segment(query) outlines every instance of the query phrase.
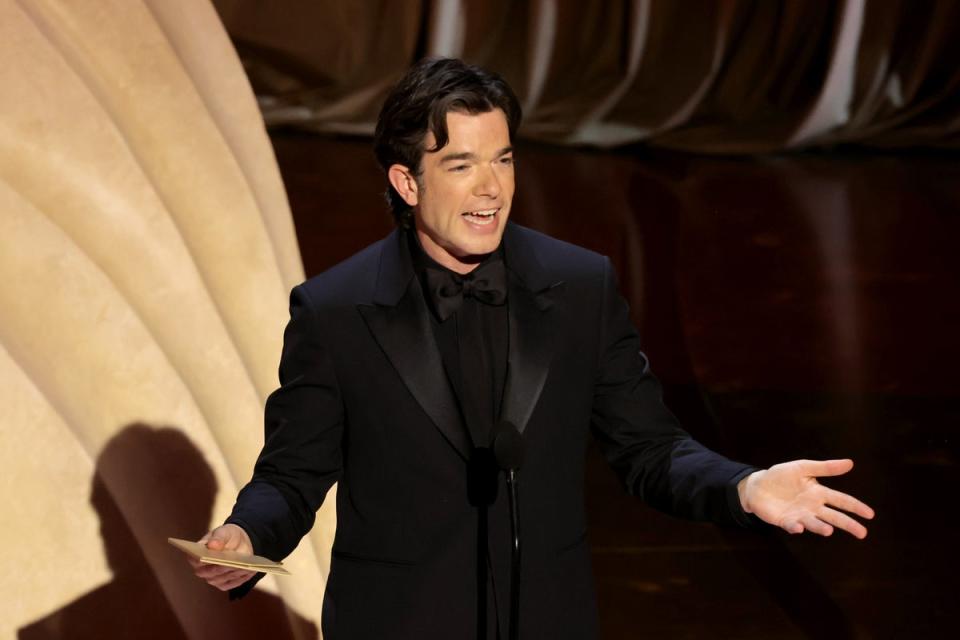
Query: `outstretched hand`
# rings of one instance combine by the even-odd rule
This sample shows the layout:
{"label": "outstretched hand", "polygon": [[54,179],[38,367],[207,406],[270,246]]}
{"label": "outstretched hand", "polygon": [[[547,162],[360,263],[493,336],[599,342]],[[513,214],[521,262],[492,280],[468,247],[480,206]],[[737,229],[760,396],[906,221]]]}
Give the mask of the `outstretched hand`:
{"label": "outstretched hand", "polygon": [[817,481],[817,477],[836,476],[849,472],[853,467],[853,461],[848,459],[823,461],[797,460],[775,465],[768,469],[755,472],[739,482],[738,491],[743,509],[768,523],[780,527],[790,533],[797,534],[808,531],[825,536],[830,536],[837,527],[860,539],[866,538],[867,529],[859,522],[843,512],[851,513],[868,520],[874,518],[874,511],[866,504],[851,496],[824,486]]}
{"label": "outstretched hand", "polygon": [[[212,586],[223,591],[227,591],[241,585],[254,576],[256,572],[223,566],[203,563],[193,558],[188,558],[195,574]],[[226,550],[235,551],[246,554],[253,554],[253,548],[249,536],[241,527],[233,524],[225,524],[211,531],[198,541],[211,550]]]}

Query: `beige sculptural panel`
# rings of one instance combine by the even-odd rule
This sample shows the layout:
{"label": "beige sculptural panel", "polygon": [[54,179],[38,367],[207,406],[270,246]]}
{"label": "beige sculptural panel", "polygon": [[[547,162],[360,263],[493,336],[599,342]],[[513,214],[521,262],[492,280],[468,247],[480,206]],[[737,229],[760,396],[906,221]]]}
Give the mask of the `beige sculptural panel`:
{"label": "beige sculptural panel", "polygon": [[292,222],[275,161],[246,78],[212,7],[195,1],[133,2],[126,0],[1,2],[0,7],[0,87],[0,396],[5,498],[15,522],[2,531],[4,547],[29,560],[23,569],[4,568],[0,637],[75,637],[88,627],[120,634],[151,632],[169,637],[256,637],[266,623],[277,637],[314,637],[334,524],[332,508],[325,506],[312,537],[287,562],[293,577],[267,581],[242,607],[228,606],[223,595],[198,582],[164,538],[198,536],[228,513],[238,487],[248,479],[262,436],[263,400],[274,387],[289,288],[303,277]]}

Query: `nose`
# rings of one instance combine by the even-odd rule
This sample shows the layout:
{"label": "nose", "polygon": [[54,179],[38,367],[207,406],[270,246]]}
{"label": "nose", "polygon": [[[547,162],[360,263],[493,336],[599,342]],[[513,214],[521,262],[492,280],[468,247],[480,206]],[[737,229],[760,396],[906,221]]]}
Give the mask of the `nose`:
{"label": "nose", "polygon": [[494,168],[490,166],[484,166],[478,173],[477,181],[474,190],[475,195],[491,198],[495,198],[500,195],[501,187],[500,181]]}

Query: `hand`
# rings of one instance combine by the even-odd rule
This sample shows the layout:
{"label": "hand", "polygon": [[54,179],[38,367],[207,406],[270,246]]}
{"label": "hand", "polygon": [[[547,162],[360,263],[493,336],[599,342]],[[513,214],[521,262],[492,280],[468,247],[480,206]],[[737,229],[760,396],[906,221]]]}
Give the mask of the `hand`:
{"label": "hand", "polygon": [[[212,586],[224,592],[241,585],[254,576],[256,572],[205,563],[193,558],[188,558],[195,574]],[[198,541],[211,550],[229,550],[247,554],[253,554],[253,547],[248,535],[241,527],[233,524],[225,524],[211,531]]]}
{"label": "hand", "polygon": [[755,472],[738,483],[738,493],[744,510],[757,516],[766,522],[780,527],[790,533],[799,534],[806,530],[825,536],[831,535],[836,527],[846,531],[859,539],[866,538],[867,529],[859,522],[837,509],[852,513],[866,519],[874,518],[873,509],[851,496],[826,487],[817,482],[816,477],[843,475],[853,469],[853,460],[845,459],[822,461],[798,460],[775,465],[769,469]]}

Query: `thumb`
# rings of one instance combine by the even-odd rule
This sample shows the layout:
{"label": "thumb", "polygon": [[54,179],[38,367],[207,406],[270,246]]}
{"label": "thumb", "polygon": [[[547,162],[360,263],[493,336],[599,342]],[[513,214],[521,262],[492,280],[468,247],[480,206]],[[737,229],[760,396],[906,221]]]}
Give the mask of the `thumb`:
{"label": "thumb", "polygon": [[202,542],[205,541],[208,549],[219,551],[230,547],[231,539],[232,538],[231,531],[227,528],[222,526],[215,529],[208,534]]}

